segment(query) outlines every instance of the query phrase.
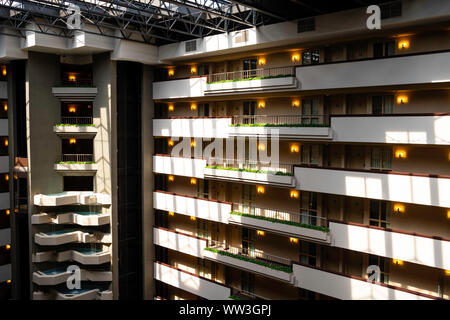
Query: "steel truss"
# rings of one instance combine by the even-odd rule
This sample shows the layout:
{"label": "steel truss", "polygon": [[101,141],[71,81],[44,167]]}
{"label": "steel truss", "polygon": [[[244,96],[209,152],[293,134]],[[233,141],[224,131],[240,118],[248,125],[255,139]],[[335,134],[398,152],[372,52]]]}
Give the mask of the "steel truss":
{"label": "steel truss", "polygon": [[[169,43],[198,38],[218,33],[229,32],[262,25],[269,21],[273,22],[275,18],[271,15],[242,5],[238,1],[217,0],[54,0],[0,0],[0,19],[2,27],[15,30],[19,36],[24,37],[26,32],[31,30],[36,32],[64,37],[72,37],[76,30],[68,28],[67,19],[74,12],[69,10],[69,4],[79,6],[82,24],[81,28],[84,32],[111,37],[155,44]],[[32,30],[30,24],[35,26]]]}

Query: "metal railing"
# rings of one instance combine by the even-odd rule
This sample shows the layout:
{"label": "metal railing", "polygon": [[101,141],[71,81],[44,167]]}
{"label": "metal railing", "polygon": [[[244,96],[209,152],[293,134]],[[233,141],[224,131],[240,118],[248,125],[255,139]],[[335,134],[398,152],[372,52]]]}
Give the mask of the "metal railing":
{"label": "metal railing", "polygon": [[248,249],[233,247],[218,241],[211,240],[207,243],[209,248],[227,252],[237,256],[241,256],[253,259],[271,263],[276,264],[282,266],[292,266],[292,260],[286,258],[268,254],[258,250],[248,248]]}
{"label": "metal railing", "polygon": [[242,169],[268,171],[266,172],[275,174],[279,172],[287,174],[293,174],[293,164],[274,163],[268,162],[257,161],[245,159],[230,159],[210,158],[206,158],[207,166],[217,166],[227,168],[231,168]]}
{"label": "metal railing", "polygon": [[303,213],[280,211],[276,209],[261,208],[255,207],[251,205],[239,203],[233,203],[232,207],[232,211],[247,214],[249,215],[263,217],[273,219],[298,223],[321,227],[328,227],[328,221],[326,218],[314,215]]}
{"label": "metal railing", "polygon": [[59,156],[57,162],[94,162],[94,159],[93,154],[63,154]]}
{"label": "metal railing", "polygon": [[88,125],[93,124],[93,117],[61,117],[61,124],[78,125]]}
{"label": "metal railing", "polygon": [[309,125],[322,124],[329,125],[329,115],[276,115],[272,116],[268,115],[234,115],[233,118],[233,124],[247,125],[250,124],[260,124],[283,125]]}
{"label": "metal railing", "polygon": [[265,78],[268,77],[272,77],[295,76],[295,66],[288,66],[286,67],[281,67],[265,68],[246,70],[234,71],[230,72],[218,73],[209,75],[208,83],[209,82],[229,81],[236,80],[247,79],[257,77]]}
{"label": "metal railing", "polygon": [[232,296],[236,296],[240,298],[243,298],[243,300],[273,300],[259,295],[258,295],[252,292],[247,291],[242,289],[237,288],[232,286],[231,289]]}
{"label": "metal railing", "polygon": [[93,87],[93,79],[91,78],[78,78],[70,80],[68,79],[62,79],[61,82],[61,86],[66,87]]}

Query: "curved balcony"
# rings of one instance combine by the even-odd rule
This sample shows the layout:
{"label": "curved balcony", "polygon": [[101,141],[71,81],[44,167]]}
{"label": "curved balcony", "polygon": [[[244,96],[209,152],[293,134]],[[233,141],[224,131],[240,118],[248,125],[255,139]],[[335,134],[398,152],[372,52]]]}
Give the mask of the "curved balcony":
{"label": "curved balcony", "polygon": [[33,204],[39,206],[48,206],[50,207],[66,205],[98,205],[102,206],[111,205],[111,196],[107,194],[101,193],[96,193],[88,191],[70,191],[53,194],[38,194],[34,195]]}
{"label": "curved balcony", "polygon": [[32,261],[36,263],[45,262],[58,262],[73,261],[78,262],[84,265],[97,265],[110,262],[111,260],[111,254],[109,250],[94,249],[88,248],[79,248],[71,250],[55,251],[57,250],[36,252],[32,256]]}
{"label": "curved balcony", "polygon": [[37,291],[33,292],[33,300],[112,300],[113,296],[112,291],[108,290],[104,290],[97,288],[89,288],[91,287],[83,289],[76,289],[72,290],[66,289],[52,289],[48,292],[41,291]]}
{"label": "curved balcony", "polygon": [[106,213],[92,212],[59,212],[55,213],[41,213],[32,215],[32,224],[75,224],[83,226],[96,226],[105,225],[110,223],[110,214]]}
{"label": "curved balcony", "polygon": [[75,230],[68,230],[64,229],[59,231],[47,232],[48,233],[42,232],[36,233],[34,238],[36,243],[40,245],[47,246],[52,246],[65,244],[70,243],[101,243],[110,244],[112,240],[110,234],[106,234],[98,231],[90,232]]}
{"label": "curved balcony", "polygon": [[[33,282],[39,285],[46,286],[52,286],[60,284],[66,282],[69,277],[73,275],[73,273],[66,270],[68,269],[64,267],[60,267],[41,271],[37,271],[33,272]],[[82,269],[80,269],[81,281],[102,282],[108,282],[112,281],[112,272],[106,271],[93,271]]]}

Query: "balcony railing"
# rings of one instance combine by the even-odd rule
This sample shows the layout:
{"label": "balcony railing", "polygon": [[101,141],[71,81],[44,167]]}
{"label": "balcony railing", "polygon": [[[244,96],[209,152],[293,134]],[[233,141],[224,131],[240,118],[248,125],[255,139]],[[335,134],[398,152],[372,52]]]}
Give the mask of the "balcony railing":
{"label": "balcony railing", "polygon": [[90,162],[94,162],[94,159],[93,154],[63,154],[58,157],[57,162],[72,162],[81,163]]}
{"label": "balcony railing", "polygon": [[326,218],[314,215],[303,213],[280,211],[276,209],[260,208],[245,204],[237,203],[233,203],[232,207],[232,211],[249,215],[257,217],[262,217],[270,219],[274,219],[283,221],[309,225],[319,227],[328,228],[328,221]]}
{"label": "balcony railing", "polygon": [[209,76],[208,82],[211,83],[225,81],[231,81],[248,79],[250,80],[253,78],[269,78],[282,77],[295,76],[295,67],[291,66],[285,67],[263,68],[259,69],[245,70],[229,72],[213,74]]}
{"label": "balcony railing", "polygon": [[329,125],[329,115],[276,115],[272,116],[266,115],[237,115],[233,117],[233,125],[248,125],[263,124],[277,126],[277,125],[288,126],[290,125],[295,126],[314,126],[316,125],[321,126],[325,126]]}
{"label": "balcony railing", "polygon": [[243,248],[233,247],[218,241],[212,240],[208,242],[208,248],[215,249],[229,253],[237,256],[241,256],[264,262],[275,264],[282,266],[292,266],[292,260],[286,258],[273,255],[267,254],[258,250],[249,248]]}
{"label": "balcony railing", "polygon": [[254,294],[253,292],[246,291],[246,290],[233,287],[231,287],[231,290],[232,296],[237,297],[242,300],[271,300],[269,298]]}
{"label": "balcony railing", "polygon": [[72,80],[66,79],[62,79],[61,82],[61,86],[64,87],[93,87],[93,79],[91,78],[77,78],[75,79],[70,79]]}
{"label": "balcony railing", "polygon": [[61,124],[70,125],[92,125],[93,123],[93,117],[61,117]]}
{"label": "balcony railing", "polygon": [[210,158],[206,158],[207,166],[215,166],[219,168],[228,168],[257,171],[261,171],[261,173],[279,174],[281,173],[289,175],[293,175],[293,164],[272,163],[268,162],[257,161],[245,159],[230,159]]}

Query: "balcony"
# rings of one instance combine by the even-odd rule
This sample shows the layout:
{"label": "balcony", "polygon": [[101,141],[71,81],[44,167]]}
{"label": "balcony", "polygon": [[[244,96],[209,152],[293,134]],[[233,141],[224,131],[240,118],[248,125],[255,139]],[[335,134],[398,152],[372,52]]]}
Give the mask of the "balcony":
{"label": "balcony", "polygon": [[66,289],[59,289],[57,290],[53,289],[48,292],[38,291],[33,291],[33,300],[112,300],[113,296],[112,291],[108,290],[103,290],[96,288],[87,288],[85,289],[76,289],[72,290]]}
{"label": "balcony", "polygon": [[441,269],[450,270],[450,239],[440,239],[436,237],[427,236],[370,226],[361,225],[353,223],[344,223],[337,221],[330,221],[329,225],[333,240],[332,244],[333,246],[355,251],[363,252],[384,257],[392,258]]}
{"label": "balcony", "polygon": [[153,194],[153,201],[154,209],[172,212],[185,215],[192,216],[202,219],[204,219],[224,223],[228,223],[229,216],[231,211],[231,203],[193,197],[162,191],[155,191]]}
{"label": "balcony", "polygon": [[65,244],[70,243],[98,243],[111,244],[112,241],[111,234],[108,234],[96,231],[91,231],[91,232],[75,230],[67,229],[55,231],[49,232],[41,232],[35,233],[34,237],[35,243],[44,246],[53,246]]}
{"label": "balcony", "polygon": [[59,136],[65,137],[82,138],[94,138],[98,132],[98,128],[93,124],[93,117],[61,117],[61,121],[55,124],[53,128],[54,132]]}
{"label": "balcony", "polygon": [[192,177],[203,179],[204,177],[204,170],[206,166],[206,160],[197,158],[176,157],[172,157],[168,155],[155,155],[153,158],[153,172],[163,174],[183,176]]}
{"label": "balcony", "polygon": [[204,93],[206,95],[220,95],[238,93],[265,92],[280,91],[295,90],[299,88],[299,84],[295,76],[295,67],[291,66],[286,67],[264,68],[261,69],[245,70],[215,74],[210,75]]}
{"label": "balcony", "polygon": [[234,159],[221,159],[211,158],[207,160],[207,165],[204,170],[204,176],[211,179],[242,182],[277,186],[288,187],[295,187],[296,182],[292,172],[293,164],[267,163],[257,161]]}
{"label": "balcony", "polygon": [[298,287],[338,299],[347,300],[424,300],[437,299],[436,297],[420,293],[410,290],[389,285],[370,283],[365,279],[333,272],[326,271],[319,268],[293,263],[293,272],[296,281],[295,284]]}
{"label": "balcony", "polygon": [[290,283],[292,280],[292,261],[288,259],[264,253],[256,250],[252,250],[234,247],[215,241],[209,241],[208,247],[205,249],[203,254],[204,258],[249,271]]}
{"label": "balcony", "polygon": [[54,212],[52,213],[40,213],[32,215],[32,224],[75,224],[83,226],[95,226],[106,225],[110,223],[110,213],[90,212]]}
{"label": "balcony", "polygon": [[204,117],[186,118],[172,117],[169,119],[153,119],[153,136],[158,137],[185,137],[208,138],[229,138],[229,128],[232,121],[232,117]]}
{"label": "balcony", "polygon": [[54,169],[59,173],[63,175],[88,176],[95,175],[97,171],[97,165],[94,161],[94,157],[93,154],[63,154],[59,156],[57,161],[54,165]]}
{"label": "balcony", "polygon": [[403,144],[450,145],[450,132],[448,129],[450,126],[450,114],[444,113],[442,114],[416,114],[412,115],[406,114],[386,115],[380,116],[366,115],[344,116],[332,116],[331,124],[331,128],[334,134],[333,141],[340,142],[382,143]]}
{"label": "balcony", "polygon": [[233,117],[233,123],[229,129],[229,137],[255,137],[269,135],[278,135],[279,138],[288,140],[293,139],[302,139],[300,138],[310,139],[331,140],[333,137],[333,132],[330,128],[328,115],[279,115],[275,116],[261,115],[239,115]]}
{"label": "balcony", "polygon": [[108,251],[94,249],[90,248],[78,248],[78,249],[58,251],[54,250],[37,252],[33,253],[32,258],[32,263],[49,262],[59,262],[74,261],[80,263],[84,265],[97,265],[110,262],[111,260],[111,253],[107,250]]}
{"label": "balcony", "polygon": [[185,234],[179,232],[158,227],[153,229],[153,244],[187,254],[201,258],[203,257],[203,251],[207,246],[208,240],[197,237]]}
{"label": "balcony", "polygon": [[420,84],[425,85],[441,85],[450,82],[448,69],[442,68],[450,58],[450,52],[438,52],[440,53],[417,54],[377,59],[371,59],[360,61],[331,63],[325,64],[298,67],[296,70],[296,77],[300,85],[300,91],[371,87],[380,86],[397,86],[416,85]]}
{"label": "balcony", "polygon": [[197,78],[181,79],[158,82],[153,82],[153,99],[156,100],[171,99],[200,97],[204,96],[205,88],[206,90],[207,77],[195,77]]}
{"label": "balcony", "polygon": [[99,193],[78,191],[71,191],[46,195],[42,194],[38,194],[34,195],[33,204],[39,206],[48,206],[50,207],[66,205],[97,205],[104,206],[111,205],[111,196],[103,193]]}
{"label": "balcony", "polygon": [[[37,271],[33,272],[33,282],[39,285],[46,286],[52,286],[67,282],[66,281],[73,273],[66,270],[68,269],[63,267],[59,268],[50,269],[43,271]],[[80,269],[81,281],[102,282],[108,282],[112,281],[112,272],[106,271],[93,271],[82,269]]]}
{"label": "balcony", "polygon": [[258,229],[273,232],[284,235],[297,237],[320,242],[330,243],[330,236],[328,227],[328,222],[325,218],[301,213],[281,211],[275,209],[261,208],[240,204],[234,203],[232,209],[230,216],[229,223],[234,224],[247,226]]}
{"label": "balcony", "polygon": [[58,98],[62,101],[93,101],[97,94],[97,89],[98,88],[94,87],[92,78],[81,78],[70,76],[69,77],[62,79],[60,84],[52,88],[52,92],[54,96]]}
{"label": "balcony", "polygon": [[159,281],[163,282],[174,287],[184,290],[191,293],[209,300],[228,300],[231,295],[231,288],[225,286],[208,279],[200,277],[196,275],[176,268],[160,262],[154,262],[154,278]]}
{"label": "balcony", "polygon": [[297,183],[296,188],[300,190],[334,194],[348,196],[401,202],[442,207],[446,208],[450,207],[450,177],[443,176],[383,171],[355,170],[339,168],[324,168],[296,166],[294,172]]}

